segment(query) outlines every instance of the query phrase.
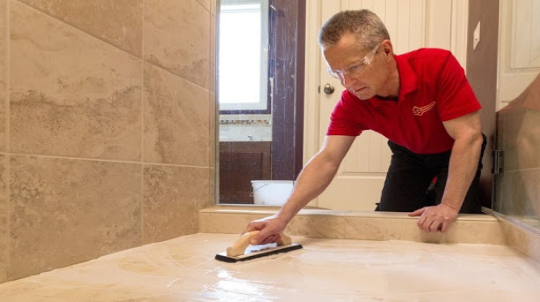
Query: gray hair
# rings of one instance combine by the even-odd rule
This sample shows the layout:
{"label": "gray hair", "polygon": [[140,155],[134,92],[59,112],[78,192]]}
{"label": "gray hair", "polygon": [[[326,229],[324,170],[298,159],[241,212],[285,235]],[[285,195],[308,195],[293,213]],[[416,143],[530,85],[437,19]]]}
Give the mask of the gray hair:
{"label": "gray hair", "polygon": [[319,45],[323,50],[337,44],[344,34],[351,33],[355,35],[360,49],[371,49],[384,40],[390,39],[389,34],[384,24],[376,14],[366,9],[360,10],[350,10],[339,12],[326,21],[321,28],[318,37]]}

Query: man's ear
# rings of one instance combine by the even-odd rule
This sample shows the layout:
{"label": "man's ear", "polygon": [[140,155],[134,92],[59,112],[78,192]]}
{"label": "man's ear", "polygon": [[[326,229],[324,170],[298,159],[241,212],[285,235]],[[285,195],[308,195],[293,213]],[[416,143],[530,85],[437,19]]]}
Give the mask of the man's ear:
{"label": "man's ear", "polygon": [[382,42],[383,50],[386,55],[392,54],[393,53],[392,44],[390,40],[385,40]]}

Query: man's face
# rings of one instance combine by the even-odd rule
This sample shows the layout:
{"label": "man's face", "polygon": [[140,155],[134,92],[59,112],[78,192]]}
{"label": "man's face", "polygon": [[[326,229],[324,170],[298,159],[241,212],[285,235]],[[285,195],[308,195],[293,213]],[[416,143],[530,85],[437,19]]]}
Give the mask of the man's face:
{"label": "man's face", "polygon": [[353,34],[345,34],[337,44],[324,50],[323,54],[328,64],[330,72],[333,76],[338,78],[343,86],[352,93],[362,100],[366,100],[371,98],[380,93],[388,77],[388,68],[386,62],[387,56],[384,49],[384,45],[385,41],[379,44],[371,50],[364,50],[359,48]]}

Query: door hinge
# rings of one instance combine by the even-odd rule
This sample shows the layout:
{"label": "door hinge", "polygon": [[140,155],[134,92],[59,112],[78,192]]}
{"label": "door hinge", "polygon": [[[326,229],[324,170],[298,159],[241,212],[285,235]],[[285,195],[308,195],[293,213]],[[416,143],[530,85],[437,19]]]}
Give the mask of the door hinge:
{"label": "door hinge", "polygon": [[494,150],[493,153],[493,168],[492,173],[495,174],[500,174],[504,172],[504,150]]}

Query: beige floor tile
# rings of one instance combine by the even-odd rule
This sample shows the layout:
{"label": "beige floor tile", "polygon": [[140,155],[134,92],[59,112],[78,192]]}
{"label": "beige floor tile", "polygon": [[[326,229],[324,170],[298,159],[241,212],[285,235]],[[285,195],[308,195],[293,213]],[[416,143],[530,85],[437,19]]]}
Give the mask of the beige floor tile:
{"label": "beige floor tile", "polygon": [[224,249],[236,236],[232,234],[195,234],[110,255],[81,264],[0,285],[0,301],[75,301],[79,302],[94,301],[120,302],[125,301],[376,301],[507,301],[536,302],[540,293],[540,267],[507,246],[452,244],[434,244],[398,241],[372,241],[329,239],[312,239],[293,237],[294,241],[303,244],[303,249],[239,263],[224,263],[213,259],[215,253]]}

